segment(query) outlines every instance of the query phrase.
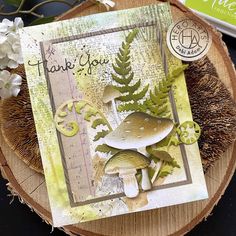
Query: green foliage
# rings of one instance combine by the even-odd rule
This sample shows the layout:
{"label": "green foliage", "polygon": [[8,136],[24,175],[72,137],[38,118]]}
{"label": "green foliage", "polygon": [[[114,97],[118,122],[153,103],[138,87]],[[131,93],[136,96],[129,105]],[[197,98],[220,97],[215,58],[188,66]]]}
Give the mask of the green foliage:
{"label": "green foliage", "polygon": [[148,167],[148,175],[150,180],[151,180],[155,173],[155,169],[151,168],[153,167]]}
{"label": "green foliage", "polygon": [[80,102],[76,102],[75,105],[75,109],[77,113],[77,114],[81,114],[82,109],[87,105],[86,101],[78,101]]}
{"label": "green foliage", "polygon": [[94,141],[98,141],[100,139],[105,137],[109,132],[109,130],[103,130],[99,132],[98,131],[93,140]]}
{"label": "green foliage", "polygon": [[111,154],[113,155],[120,151],[120,150],[109,146],[105,144],[101,144],[103,145],[98,145],[95,150],[96,151],[103,152],[101,153]]}
{"label": "green foliage", "polygon": [[94,120],[91,127],[94,129],[95,129],[100,125],[105,125],[103,126],[107,125],[106,121],[104,119],[100,118],[99,118],[95,120]]}
{"label": "green foliage", "polygon": [[92,117],[96,116],[98,112],[97,110],[93,108],[88,108],[90,109],[87,109],[85,113],[84,118],[86,121],[90,122]]}
{"label": "green foliage", "polygon": [[145,101],[145,105],[152,115],[160,117],[169,117],[170,115],[170,111],[168,110],[169,92],[175,80],[187,67],[187,65],[182,65],[182,66],[174,70],[164,79],[160,81],[159,81],[158,85],[155,86],[154,91],[150,91],[150,99],[149,99]]}
{"label": "green foliage", "polygon": [[122,95],[117,99],[125,103],[118,106],[118,111],[122,112],[123,111],[143,111],[146,107],[139,101],[144,98],[148,91],[149,85],[145,86],[144,88],[140,90],[141,84],[141,79],[133,83],[134,76],[134,72],[133,74],[131,65],[130,56],[130,50],[131,44],[138,33],[138,29],[135,29],[129,33],[118,52],[115,64],[112,65],[115,73],[112,74],[112,78],[118,85],[113,88],[117,89]]}
{"label": "green foliage", "polygon": [[164,164],[164,166],[163,164],[158,174],[157,178],[163,178],[171,174],[172,174],[174,168],[173,166],[168,164]]}

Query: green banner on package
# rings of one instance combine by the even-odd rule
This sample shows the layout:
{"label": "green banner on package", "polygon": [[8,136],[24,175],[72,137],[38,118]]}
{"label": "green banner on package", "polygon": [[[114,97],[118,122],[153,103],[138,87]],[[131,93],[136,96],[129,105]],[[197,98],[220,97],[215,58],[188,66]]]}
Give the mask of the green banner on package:
{"label": "green banner on package", "polygon": [[208,15],[218,19],[229,23],[235,26],[236,26],[236,1],[232,0],[198,0],[200,1],[192,0],[185,0],[185,5],[200,12],[204,13]]}

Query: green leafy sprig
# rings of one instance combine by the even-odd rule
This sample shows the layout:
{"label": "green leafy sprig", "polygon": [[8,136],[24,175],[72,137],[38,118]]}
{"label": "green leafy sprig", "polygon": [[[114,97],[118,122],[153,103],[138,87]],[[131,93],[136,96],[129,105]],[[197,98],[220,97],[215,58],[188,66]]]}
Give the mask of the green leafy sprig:
{"label": "green leafy sprig", "polygon": [[168,109],[169,96],[169,92],[176,78],[178,78],[183,71],[187,68],[187,65],[182,65],[176,69],[171,72],[167,77],[162,80],[160,80],[158,84],[154,87],[154,91],[150,91],[150,99],[146,100],[145,103],[148,109],[152,115],[159,117],[168,117],[170,116],[170,112]]}
{"label": "green leafy sprig", "polygon": [[144,98],[148,90],[149,86],[150,85],[146,85],[143,89],[139,90],[141,85],[141,79],[133,83],[134,76],[134,72],[132,70],[130,58],[130,48],[132,43],[134,39],[138,33],[138,29],[134,29],[129,33],[118,52],[115,64],[112,64],[115,73],[112,73],[112,79],[119,85],[113,87],[118,90],[122,95],[117,99],[125,103],[118,105],[118,111],[122,112],[123,111],[139,111],[143,110],[144,106],[140,101]]}
{"label": "green leafy sprig", "polygon": [[[103,126],[102,130],[97,132],[93,140],[94,142],[98,141],[103,138],[109,133],[112,131],[112,128],[107,120],[101,111],[94,107],[89,101],[83,100],[69,100],[63,104],[59,107],[54,118],[58,131],[62,133],[64,135],[70,137],[70,136],[74,136],[80,129],[79,125],[74,121],[75,122],[70,122],[66,121],[66,118],[73,110],[74,109],[76,113],[82,115],[84,120],[91,123],[91,128],[96,129],[100,126]],[[103,153],[110,154],[108,153],[114,154],[120,150],[111,147],[105,144],[101,144],[96,147],[96,151],[98,151]]]}

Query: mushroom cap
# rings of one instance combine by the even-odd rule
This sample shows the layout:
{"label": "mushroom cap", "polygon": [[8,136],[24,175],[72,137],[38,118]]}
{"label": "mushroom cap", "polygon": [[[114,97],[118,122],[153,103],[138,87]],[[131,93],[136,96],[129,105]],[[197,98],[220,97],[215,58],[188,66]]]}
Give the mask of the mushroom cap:
{"label": "mushroom cap", "polygon": [[105,173],[108,174],[115,174],[120,173],[120,171],[136,169],[136,170],[146,168],[148,165],[149,167],[150,162],[149,158],[138,152],[133,150],[123,150],[115,154],[106,162],[105,167]]}
{"label": "mushroom cap", "polygon": [[174,126],[172,119],[154,117],[148,114],[140,112],[134,112],[126,117],[122,123],[112,132],[107,135],[104,140],[107,145],[115,148],[122,149],[136,149],[154,144],[160,141],[166,137],[172,130]]}
{"label": "mushroom cap", "polygon": [[120,97],[121,95],[121,93],[111,85],[107,85],[104,90],[103,95],[103,102],[106,103],[110,102],[111,101],[116,98]]}

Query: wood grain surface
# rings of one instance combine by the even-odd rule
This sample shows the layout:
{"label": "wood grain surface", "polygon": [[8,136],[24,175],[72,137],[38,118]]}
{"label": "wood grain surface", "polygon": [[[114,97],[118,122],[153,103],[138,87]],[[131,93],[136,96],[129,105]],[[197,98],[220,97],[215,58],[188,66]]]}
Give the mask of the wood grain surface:
{"label": "wood grain surface", "polygon": [[[208,216],[223,194],[234,172],[236,165],[235,152],[236,154],[236,146],[234,143],[223,155],[221,159],[216,162],[214,166],[209,169],[206,175],[205,174],[210,198],[206,200],[153,210],[109,218],[66,227],[64,229],[68,234],[95,235],[112,235],[116,236],[135,235],[157,235],[161,236],[168,235],[181,235],[189,231],[203,219]],[[18,195],[22,201],[28,205],[47,222],[51,224],[51,216],[44,176],[32,170],[21,161],[9,147],[0,135],[0,144],[1,148],[0,159],[0,165],[3,176],[9,181],[9,189],[13,195]],[[219,77],[231,92],[234,99],[236,95],[236,78],[234,69],[226,48],[221,39],[221,35],[205,22],[192,13],[180,4],[175,1],[171,1],[173,15],[175,21],[186,15],[199,20],[212,32],[213,38],[213,43],[208,55],[209,59],[213,62],[217,70]],[[60,19],[65,19],[94,13],[103,11],[103,9],[89,2],[86,2],[60,17]],[[137,1],[133,0],[116,0],[116,5],[115,10],[124,9],[157,3],[159,1],[149,0],[141,0]]]}

